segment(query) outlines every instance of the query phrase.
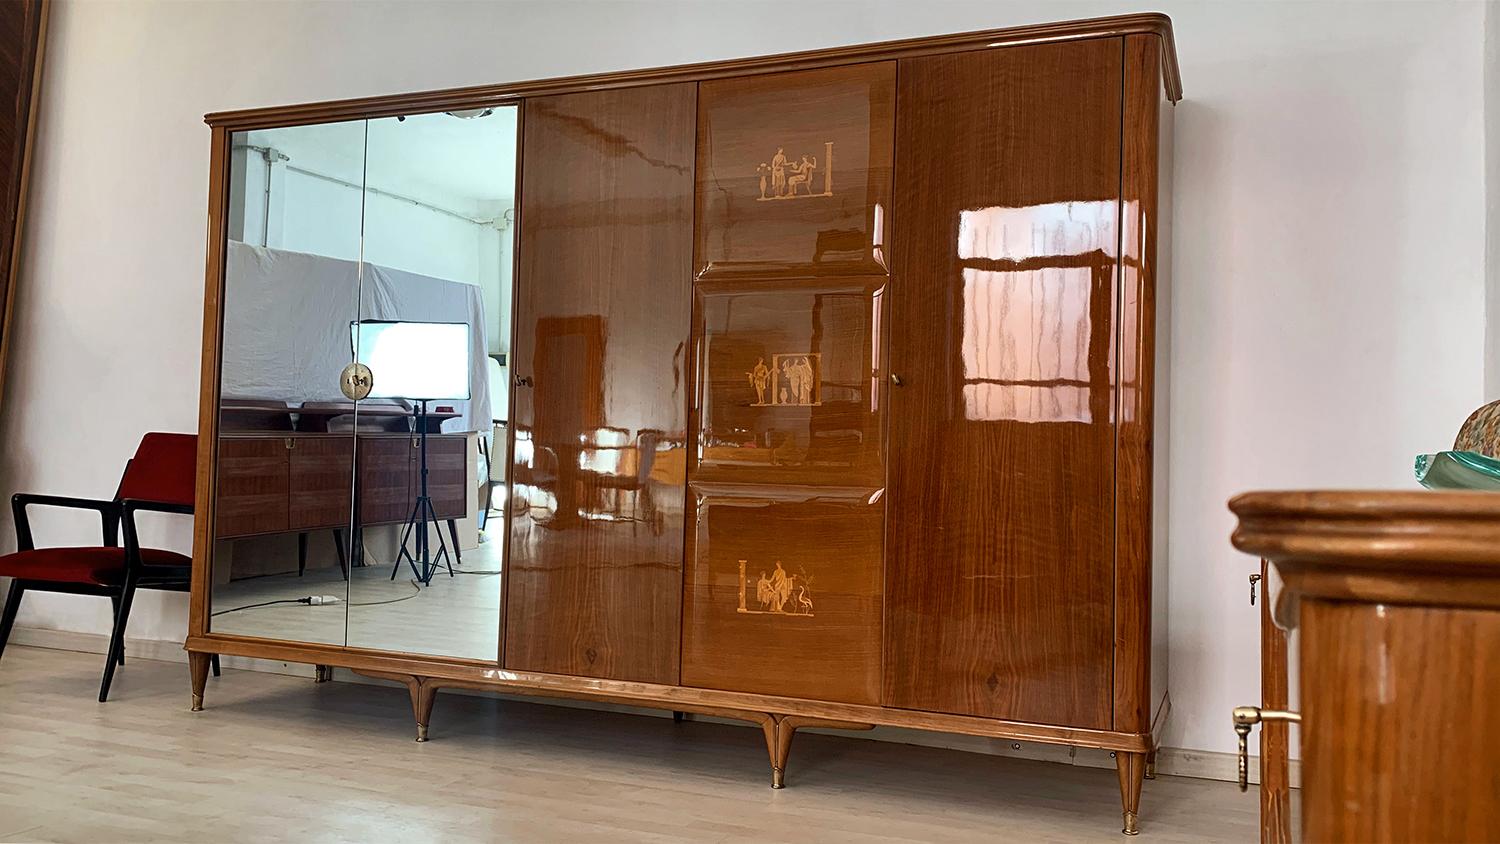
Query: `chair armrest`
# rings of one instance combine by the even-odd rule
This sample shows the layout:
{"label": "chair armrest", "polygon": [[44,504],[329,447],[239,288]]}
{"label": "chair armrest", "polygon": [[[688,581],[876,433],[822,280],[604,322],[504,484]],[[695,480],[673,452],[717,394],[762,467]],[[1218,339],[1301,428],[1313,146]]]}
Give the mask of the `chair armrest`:
{"label": "chair armrest", "polygon": [[115,501],[28,493],[17,493],[12,496],[12,509],[18,549],[23,551],[35,549],[27,511],[28,505],[50,506],[77,509],[90,509],[100,512],[104,544],[108,546],[118,546],[118,526],[122,511],[120,503]]}
{"label": "chair armrest", "polygon": [[193,515],[193,506],[131,499],[121,501],[121,522],[123,523],[128,577],[138,577],[142,567],[138,537],[135,522],[135,512],[146,511],[189,515]]}
{"label": "chair armrest", "polygon": [[131,499],[126,499],[120,502],[122,509],[122,514],[129,514],[136,511],[147,511],[177,514],[191,515],[195,512],[193,505],[187,505]]}

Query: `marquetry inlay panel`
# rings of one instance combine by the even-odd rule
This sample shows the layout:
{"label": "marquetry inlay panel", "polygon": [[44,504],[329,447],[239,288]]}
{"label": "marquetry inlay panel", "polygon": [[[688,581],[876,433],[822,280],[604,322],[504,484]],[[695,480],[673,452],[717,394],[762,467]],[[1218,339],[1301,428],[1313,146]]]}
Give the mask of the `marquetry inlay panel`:
{"label": "marquetry inlay panel", "polygon": [[697,267],[704,277],[741,274],[794,276],[885,273],[893,155],[895,62],[880,62],[826,69],[715,80],[702,83],[699,90]]}
{"label": "marquetry inlay panel", "polygon": [[885,389],[878,332],[882,316],[884,279],[855,279],[827,283],[699,285],[700,388],[695,479],[731,482],[810,483],[873,486],[882,485],[881,411]]}
{"label": "marquetry inlay panel", "polygon": [[756,497],[722,491],[698,492],[696,526],[684,607],[683,684],[696,686],[861,703],[878,701],[880,687],[882,503],[859,499],[839,502],[813,500],[791,489],[767,490],[785,498]]}

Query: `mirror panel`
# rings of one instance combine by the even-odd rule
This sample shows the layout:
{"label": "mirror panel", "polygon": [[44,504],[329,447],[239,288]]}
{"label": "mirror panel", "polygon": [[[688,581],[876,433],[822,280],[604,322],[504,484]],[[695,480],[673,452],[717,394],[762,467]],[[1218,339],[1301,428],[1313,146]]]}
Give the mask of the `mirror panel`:
{"label": "mirror panel", "polygon": [[210,628],[213,632],[343,645],[346,641],[347,578],[355,459],[352,430],[357,409],[339,390],[340,373],[353,360],[348,324],[357,317],[366,123],[357,121],[233,134],[223,314],[217,489]]}
{"label": "mirror panel", "polygon": [[364,260],[355,348],[373,373],[373,393],[361,403],[356,436],[356,564],[351,573],[348,643],[352,647],[487,660],[498,660],[504,528],[505,413],[508,378],[518,109],[506,107],[370,120],[364,199]]}

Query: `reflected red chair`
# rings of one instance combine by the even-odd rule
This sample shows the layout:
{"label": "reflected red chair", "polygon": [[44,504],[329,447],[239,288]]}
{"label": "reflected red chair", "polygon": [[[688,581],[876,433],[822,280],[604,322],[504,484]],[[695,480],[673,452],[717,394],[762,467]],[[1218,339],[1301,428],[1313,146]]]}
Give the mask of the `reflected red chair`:
{"label": "reflected red chair", "polygon": [[[110,597],[114,608],[114,622],[98,701],[106,701],[116,665],[124,664],[124,637],[134,593],[140,588],[187,592],[191,584],[191,558],[176,552],[140,547],[134,514],[143,511],[190,515],[193,511],[196,462],[196,435],[149,432],[143,437],[133,458],[128,462],[115,497],[111,501],[24,493],[13,495],[12,504],[18,551],[0,557],[0,576],[13,577],[0,622],[0,656],[4,650],[24,594],[30,590]],[[94,510],[101,514],[102,546],[36,548],[28,518],[28,507],[35,505]],[[123,524],[124,546],[118,542]],[[220,673],[215,659],[214,674]]]}

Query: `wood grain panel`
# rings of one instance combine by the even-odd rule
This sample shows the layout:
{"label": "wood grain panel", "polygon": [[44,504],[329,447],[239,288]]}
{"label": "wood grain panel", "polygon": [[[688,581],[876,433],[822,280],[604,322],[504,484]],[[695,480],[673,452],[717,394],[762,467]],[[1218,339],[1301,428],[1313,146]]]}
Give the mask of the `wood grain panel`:
{"label": "wood grain panel", "polygon": [[689,581],[685,596],[682,681],[684,685],[852,703],[879,702],[880,674],[883,507],[863,501],[844,503],[756,498],[752,491],[733,496],[701,496],[698,501]]}
{"label": "wood grain panel", "polygon": [[1154,521],[1154,469],[1156,313],[1158,275],[1157,246],[1160,217],[1158,161],[1162,90],[1158,39],[1135,37],[1125,40],[1121,186],[1122,196],[1120,283],[1118,322],[1117,399],[1116,520],[1114,724],[1117,729],[1139,731],[1149,727],[1156,696],[1151,693]]}
{"label": "wood grain panel", "polygon": [[[505,608],[505,666],[512,669],[662,683],[678,682],[682,582],[684,466],[687,406],[687,341],[690,333],[693,188],[696,85],[678,84],[530,99],[525,103],[513,370],[520,381],[513,404],[515,498],[526,503],[512,517]],[[553,330],[564,324],[579,326],[577,331]]]}
{"label": "wood grain panel", "polygon": [[1113,39],[903,60],[900,70],[896,168],[906,189],[898,190],[891,332],[891,370],[904,384],[891,391],[886,596],[885,703],[899,707],[1098,728],[1111,726],[1114,625],[1113,320],[1120,174],[1122,43]]}
{"label": "wood grain panel", "polygon": [[229,183],[230,133],[218,127],[211,129],[210,162],[205,253],[205,284],[199,400],[198,447],[195,483],[192,590],[189,596],[188,635],[203,635],[209,631],[211,594],[214,575],[217,523],[217,475],[219,467],[220,372],[227,221],[226,202],[230,192]]}
{"label": "wood grain panel", "polygon": [[1305,599],[1300,606],[1303,781],[1303,841],[1460,842],[1500,840],[1500,763],[1500,722],[1492,713],[1500,685],[1500,612]]}
{"label": "wood grain panel", "polygon": [[[451,435],[447,436],[428,436],[429,493],[438,519],[461,518],[467,515],[467,440],[462,436]],[[415,483],[419,483],[419,464]]]}
{"label": "wood grain panel", "polygon": [[351,516],[351,503],[353,483],[354,443],[351,435],[320,437],[301,437],[293,439],[293,448],[289,450],[289,529],[296,530],[335,527],[348,527]]}
{"label": "wood grain panel", "polygon": [[13,0],[0,6],[0,102],[7,106],[0,110],[0,385],[3,385],[11,338],[11,323],[20,271],[20,259],[25,228],[31,159],[40,94],[50,0]]}
{"label": "wood grain panel", "polygon": [[887,267],[886,242],[891,179],[895,74],[895,62],[877,62],[811,71],[749,76],[705,82],[700,87],[698,132],[697,261],[701,278],[740,274],[805,276],[844,273],[884,273]]}
{"label": "wood grain panel", "polygon": [[[1264,721],[1260,726],[1260,844],[1291,844],[1292,813],[1289,756],[1290,726],[1283,721]],[[1261,565],[1262,600],[1260,606],[1261,662],[1261,708],[1286,712],[1290,707],[1288,652],[1288,633],[1275,625],[1272,614],[1271,566],[1263,559]]]}
{"label": "wood grain panel", "polygon": [[415,452],[410,437],[372,436],[358,435],[358,482],[359,498],[358,519],[362,526],[404,521],[411,514],[415,500],[414,481]]}
{"label": "wood grain panel", "polygon": [[242,438],[224,437],[219,442],[217,485],[216,536],[231,537],[284,532],[289,529],[289,452],[285,438]]}
{"label": "wood grain panel", "polygon": [[885,281],[882,277],[846,281],[779,284],[745,283],[699,284],[696,338],[700,350],[699,393],[696,414],[696,451],[691,471],[694,481],[773,484],[832,483],[869,488],[884,486],[882,413],[885,388],[879,330]]}

